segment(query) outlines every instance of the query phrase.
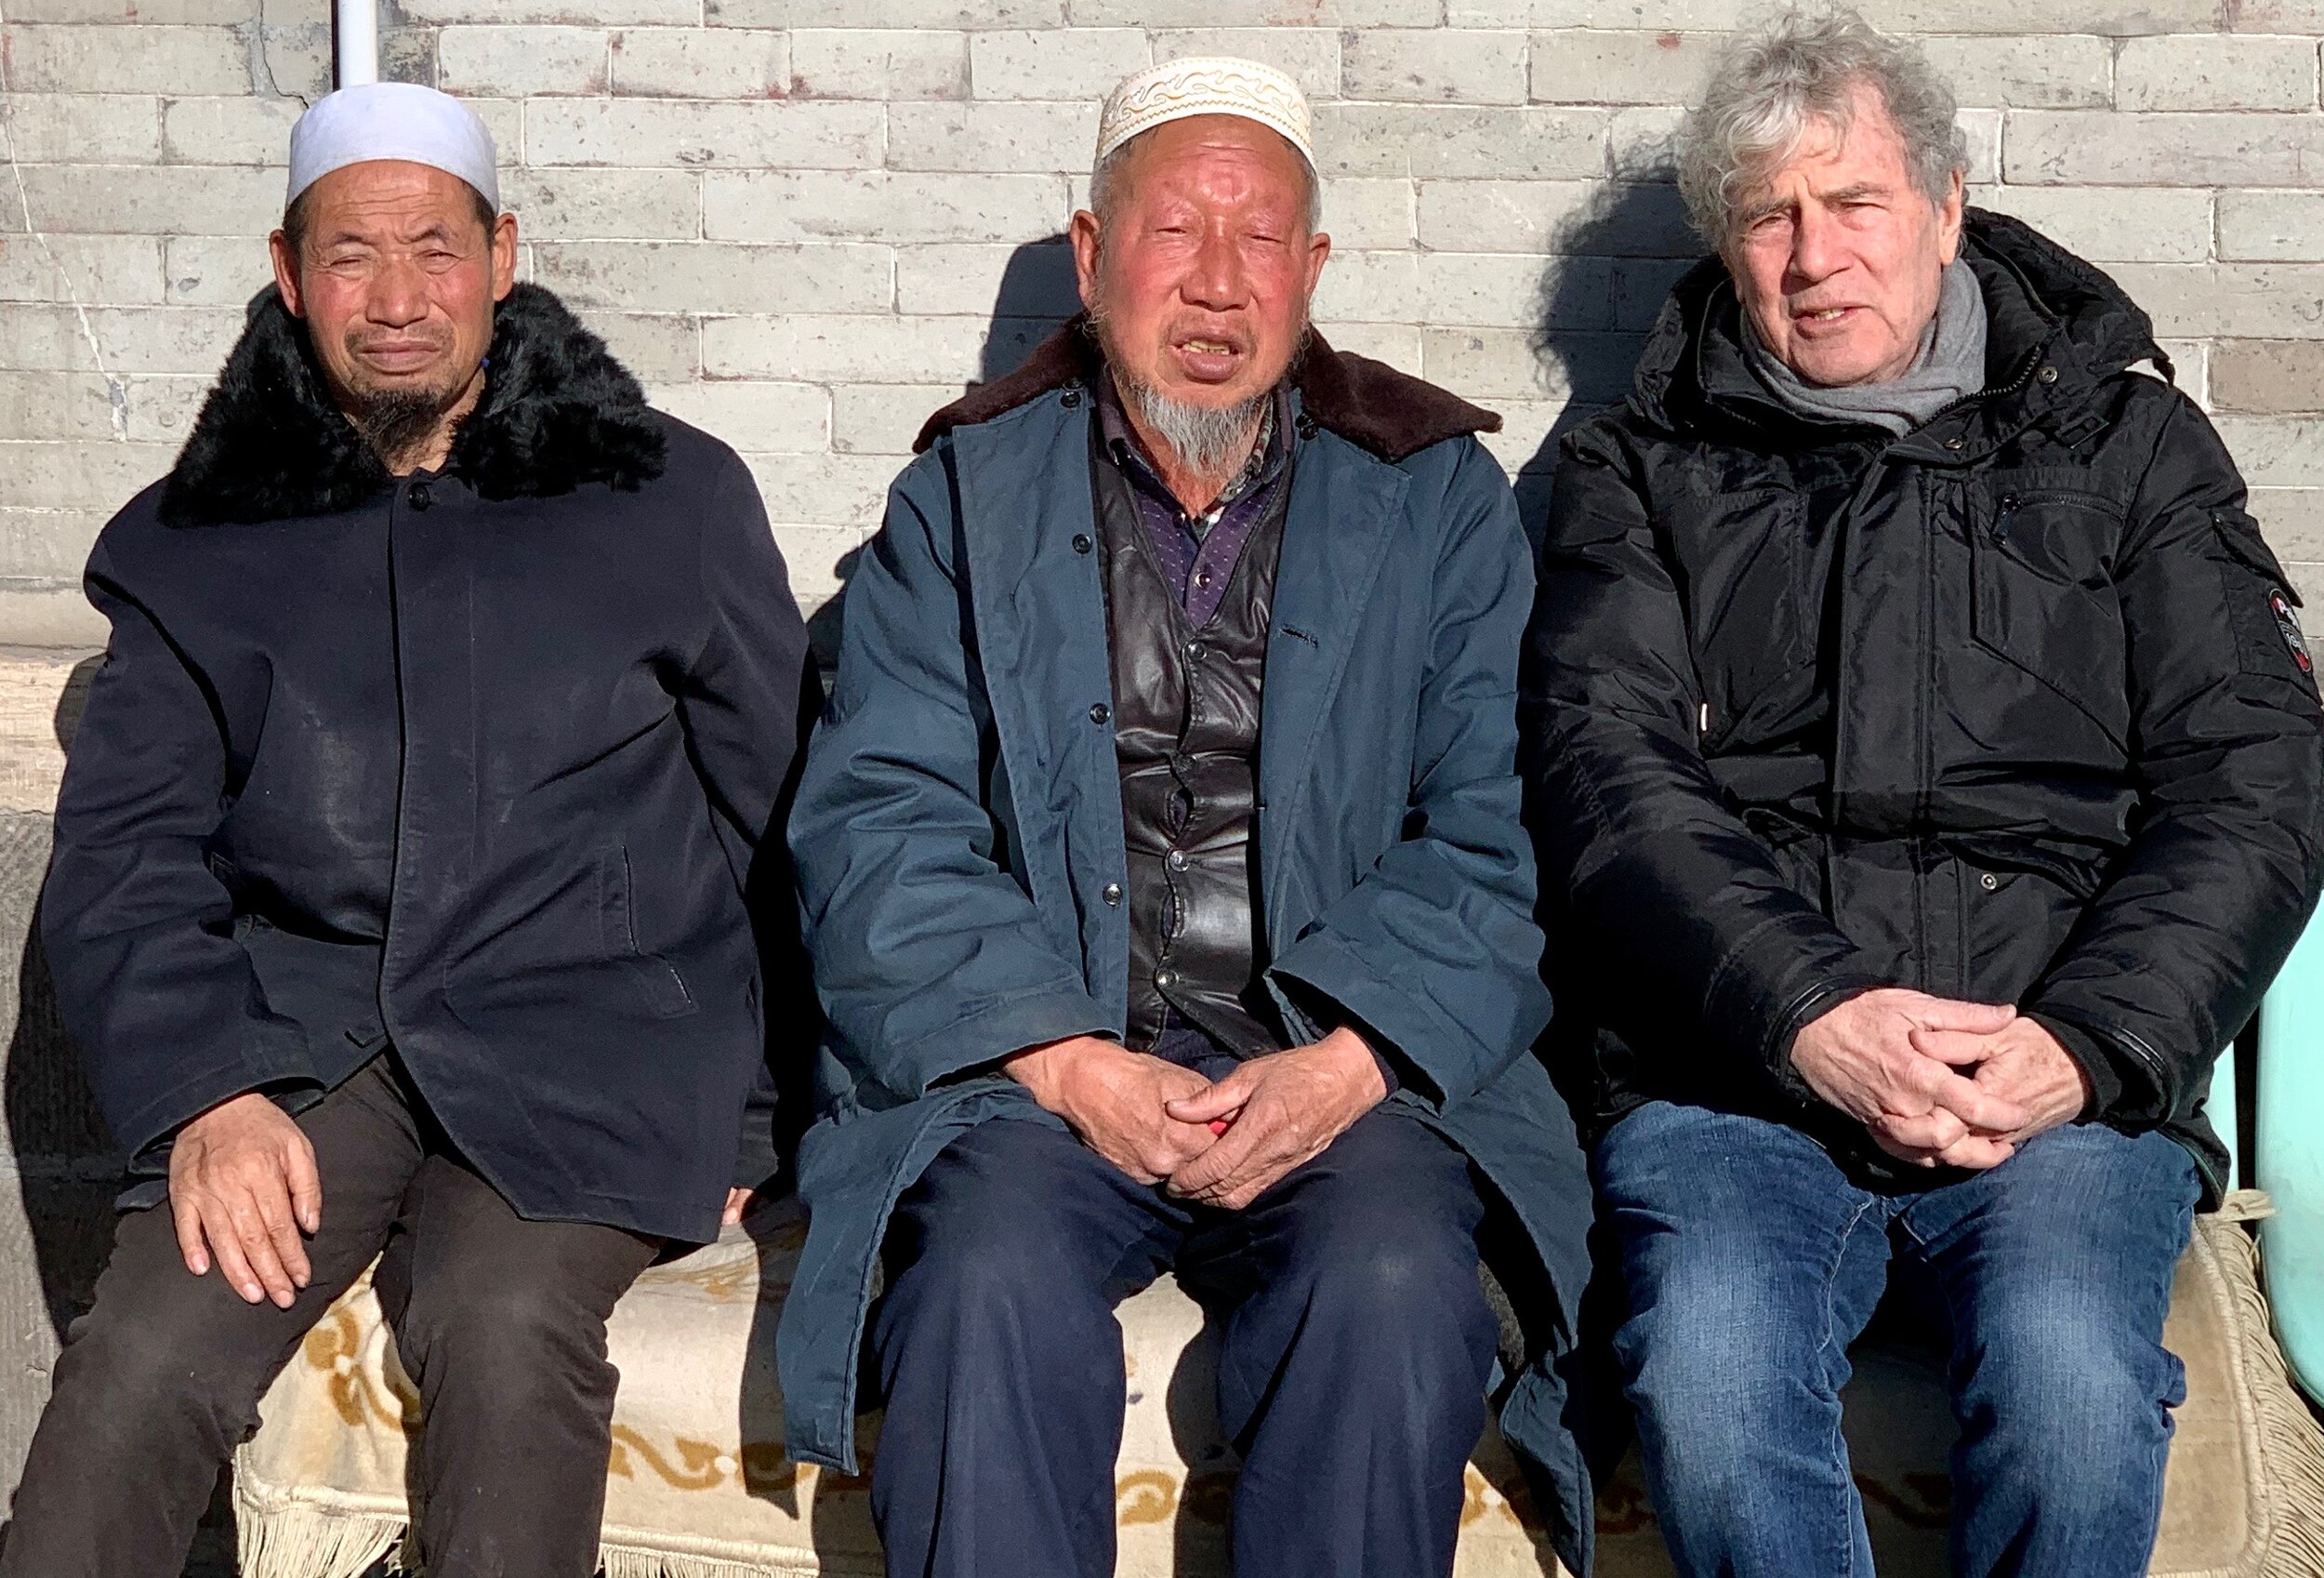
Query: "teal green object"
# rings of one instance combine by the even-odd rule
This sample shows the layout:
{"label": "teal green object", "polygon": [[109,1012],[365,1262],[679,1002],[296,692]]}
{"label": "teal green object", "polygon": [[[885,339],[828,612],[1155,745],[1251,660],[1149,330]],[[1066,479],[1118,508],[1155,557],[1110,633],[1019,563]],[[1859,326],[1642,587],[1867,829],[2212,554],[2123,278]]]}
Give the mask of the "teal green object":
{"label": "teal green object", "polygon": [[2278,1213],[2261,1226],[2266,1284],[2277,1333],[2294,1377],[2309,1397],[2324,1402],[2324,922],[2311,922],[2265,1000],[2261,1013],[2255,1130],[2251,1139],[2258,1186],[2270,1194]]}

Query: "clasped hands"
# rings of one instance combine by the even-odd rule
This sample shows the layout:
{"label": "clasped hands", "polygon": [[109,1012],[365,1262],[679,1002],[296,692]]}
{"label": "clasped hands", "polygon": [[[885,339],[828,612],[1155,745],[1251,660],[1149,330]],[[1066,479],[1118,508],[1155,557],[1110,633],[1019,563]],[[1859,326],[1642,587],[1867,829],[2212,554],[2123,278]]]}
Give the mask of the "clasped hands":
{"label": "clasped hands", "polygon": [[1817,1096],[1863,1123],[1882,1151],[1922,1168],[1942,1164],[1975,1170],[1997,1166],[2033,1134],[2075,1120],[2092,1096],[2088,1077],[2053,1035],[2012,1006],[1966,1002],[1897,987],[1868,990],[1816,1017],[1797,1034],[1790,1055],[1793,1066]]}
{"label": "clasped hands", "polygon": [[1142,1185],[1164,1184],[1177,1197],[1230,1210],[1242,1210],[1280,1178],[1318,1154],[1386,1095],[1386,1085],[1368,1047],[1354,1032],[1340,1028],[1312,1044],[1248,1059],[1215,1082],[1180,1065],[1096,1037],[1076,1037],[1019,1052],[1001,1065],[1043,1107],[1063,1119],[1088,1146]]}

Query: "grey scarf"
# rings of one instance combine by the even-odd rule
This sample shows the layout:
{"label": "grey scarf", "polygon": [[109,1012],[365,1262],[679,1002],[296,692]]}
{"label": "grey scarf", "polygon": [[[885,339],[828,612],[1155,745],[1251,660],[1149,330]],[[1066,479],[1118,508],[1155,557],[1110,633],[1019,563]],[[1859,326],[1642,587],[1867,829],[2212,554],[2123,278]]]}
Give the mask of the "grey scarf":
{"label": "grey scarf", "polygon": [[1745,350],[1750,365],[1772,394],[1788,408],[1811,419],[1874,424],[1901,438],[1954,403],[1982,391],[1985,378],[1988,316],[1975,275],[1965,260],[1958,256],[1941,275],[1939,303],[1910,367],[1897,378],[1885,382],[1830,388],[1808,384],[1763,346],[1748,312],[1743,313]]}

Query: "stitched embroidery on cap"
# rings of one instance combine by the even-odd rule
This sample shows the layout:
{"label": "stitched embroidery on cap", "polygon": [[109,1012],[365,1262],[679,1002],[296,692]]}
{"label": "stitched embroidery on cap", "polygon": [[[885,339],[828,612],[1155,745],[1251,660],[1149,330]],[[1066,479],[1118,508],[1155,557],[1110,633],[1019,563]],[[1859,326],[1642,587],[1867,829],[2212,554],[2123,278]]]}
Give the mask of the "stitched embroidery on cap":
{"label": "stitched embroidery on cap", "polygon": [[2303,675],[2313,675],[2314,668],[2298,618],[2285,595],[2279,591],[2270,591],[2269,605],[2280,635]]}

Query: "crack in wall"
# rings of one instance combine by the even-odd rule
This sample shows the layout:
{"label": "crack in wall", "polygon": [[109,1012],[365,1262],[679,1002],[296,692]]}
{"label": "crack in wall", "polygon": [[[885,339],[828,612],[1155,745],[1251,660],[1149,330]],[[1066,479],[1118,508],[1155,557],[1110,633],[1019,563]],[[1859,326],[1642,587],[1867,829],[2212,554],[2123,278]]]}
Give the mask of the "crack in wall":
{"label": "crack in wall", "polygon": [[[36,225],[29,195],[29,190],[18,157],[12,125],[14,106],[19,100],[9,81],[7,51],[0,49],[0,158],[4,158],[11,176],[25,231],[57,273],[97,371],[106,385],[110,422],[115,442],[127,442],[127,391],[125,382],[106,366],[104,356],[86,307],[70,272],[45,232]],[[0,13],[0,29],[6,26],[7,17]]]}

